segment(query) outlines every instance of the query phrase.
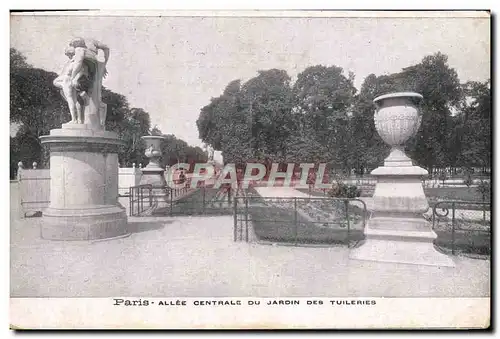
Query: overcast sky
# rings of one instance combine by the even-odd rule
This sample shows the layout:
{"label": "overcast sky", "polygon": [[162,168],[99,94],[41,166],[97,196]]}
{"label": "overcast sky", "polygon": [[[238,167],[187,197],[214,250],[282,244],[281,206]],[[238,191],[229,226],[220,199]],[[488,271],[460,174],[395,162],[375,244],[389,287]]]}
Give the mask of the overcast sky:
{"label": "overcast sky", "polygon": [[21,51],[32,65],[57,73],[65,61],[64,48],[69,39],[74,36],[93,37],[109,45],[112,51],[108,65],[109,75],[104,81],[104,86],[126,96],[131,106],[144,108],[151,115],[152,125],[157,125],[165,133],[171,133],[193,145],[201,145],[195,122],[202,107],[209,103],[211,97],[218,96],[229,82],[235,79],[247,80],[256,75],[258,70],[276,68],[285,69],[292,78],[309,66],[320,64],[339,66],[356,74],[355,86],[359,89],[365,77],[371,73],[378,75],[400,71],[404,67],[417,63],[425,56],[439,51],[449,56],[449,65],[455,68],[462,83],[469,80],[484,81],[490,77],[490,27],[488,18],[346,18],[198,17],[170,17],[166,16],[142,17],[108,16],[104,17],[64,16],[12,16],[11,21],[11,46]]}

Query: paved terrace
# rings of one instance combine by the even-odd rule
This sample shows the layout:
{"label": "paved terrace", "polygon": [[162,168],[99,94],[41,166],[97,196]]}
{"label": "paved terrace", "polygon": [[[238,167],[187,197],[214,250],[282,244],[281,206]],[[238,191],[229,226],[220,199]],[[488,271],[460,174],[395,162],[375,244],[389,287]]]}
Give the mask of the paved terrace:
{"label": "paved terrace", "polygon": [[129,218],[132,235],[121,239],[93,242],[63,242],[42,240],[39,236],[39,228],[42,218],[16,219],[15,190],[11,194],[12,219],[10,227],[11,235],[11,282],[10,289],[12,297],[97,297],[135,296],[148,297],[232,297],[236,296],[277,297],[321,296],[342,297],[354,296],[449,297],[477,297],[490,295],[490,264],[488,260],[454,257],[456,268],[445,268],[348,260],[349,249],[343,246],[325,247],[293,247],[262,245],[253,243],[233,242],[233,216],[202,217]]}

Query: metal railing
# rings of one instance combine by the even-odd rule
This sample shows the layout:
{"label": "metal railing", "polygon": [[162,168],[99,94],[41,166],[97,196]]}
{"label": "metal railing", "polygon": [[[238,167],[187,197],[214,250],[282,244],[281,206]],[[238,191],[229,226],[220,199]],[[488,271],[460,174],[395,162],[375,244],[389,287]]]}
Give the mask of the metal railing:
{"label": "metal railing", "polygon": [[43,210],[49,206],[50,200],[50,170],[46,169],[20,169],[18,173],[18,193],[19,206],[18,204],[20,218],[24,218],[29,215],[32,216],[41,216]]}
{"label": "metal railing", "polygon": [[364,238],[364,230],[368,214],[365,202],[359,199],[320,197],[315,198],[281,197],[237,196],[233,202],[234,225],[233,230],[233,240],[236,241],[277,243],[297,246],[302,245],[313,245],[342,243],[349,245]]}
{"label": "metal railing", "polygon": [[[223,186],[219,188],[206,187],[202,184],[192,188],[189,178],[182,186],[178,181],[175,186],[167,183],[167,187],[159,187],[148,185],[142,185],[130,187],[129,192],[129,196],[130,216],[144,216],[152,214],[159,216],[192,215],[226,215],[231,213],[233,189],[229,186]],[[147,211],[151,213],[143,213]]]}
{"label": "metal railing", "polygon": [[169,199],[172,201],[187,194],[189,191],[189,186],[186,185],[186,186],[179,188],[178,187],[172,188],[168,188],[169,192]]}
{"label": "metal railing", "polygon": [[457,252],[483,254],[490,254],[491,250],[491,207],[490,202],[460,201],[454,201],[450,200],[437,202],[432,209],[432,226],[434,231],[438,234],[438,238],[435,243],[439,247],[450,250],[453,255]]}
{"label": "metal railing", "polygon": [[[129,210],[130,208],[129,215],[132,216],[138,216],[140,215],[153,206],[153,193],[152,195],[153,186],[150,184],[142,184],[144,185],[133,186],[129,188]],[[145,203],[146,201],[146,208],[144,208]],[[143,193],[146,191],[146,194]]]}
{"label": "metal railing", "polygon": [[172,188],[169,201],[169,207],[163,211],[163,214],[172,216],[175,215],[222,215],[231,214],[232,210],[232,191],[231,187],[213,188],[202,186],[195,188],[181,188],[180,191],[176,192]]}

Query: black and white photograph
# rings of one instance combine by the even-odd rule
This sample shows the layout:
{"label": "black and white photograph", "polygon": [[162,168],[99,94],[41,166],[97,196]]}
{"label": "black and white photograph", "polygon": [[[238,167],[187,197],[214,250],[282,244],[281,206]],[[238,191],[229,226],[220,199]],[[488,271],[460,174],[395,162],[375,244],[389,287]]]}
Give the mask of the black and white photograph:
{"label": "black and white photograph", "polygon": [[10,12],[10,323],[12,329],[93,328],[225,328],[239,329],[340,328],[486,328],[490,327],[492,186],[491,13],[486,11],[130,11]]}

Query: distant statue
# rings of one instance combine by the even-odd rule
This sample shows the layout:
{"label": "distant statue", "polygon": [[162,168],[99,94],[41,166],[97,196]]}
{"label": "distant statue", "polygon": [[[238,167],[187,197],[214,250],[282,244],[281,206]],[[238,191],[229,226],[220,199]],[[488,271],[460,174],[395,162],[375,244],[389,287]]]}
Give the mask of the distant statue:
{"label": "distant statue", "polygon": [[[71,116],[71,124],[87,124],[104,128],[106,109],[106,105],[101,102],[102,80],[107,74],[106,65],[109,58],[109,48],[104,44],[96,40],[90,39],[77,38],[70,41],[65,50],[65,54],[69,59],[58,76],[53,82],[56,87],[60,89],[63,96],[68,104]],[[104,54],[104,60],[100,60],[99,50]]]}
{"label": "distant statue", "polygon": [[209,146],[207,148],[208,157],[209,161],[213,161],[214,159],[214,153],[215,151],[213,147]]}
{"label": "distant statue", "polygon": [[17,180],[20,180],[21,173],[24,167],[23,162],[21,161],[19,161],[17,165],[18,165],[17,174]]}

